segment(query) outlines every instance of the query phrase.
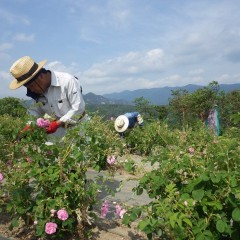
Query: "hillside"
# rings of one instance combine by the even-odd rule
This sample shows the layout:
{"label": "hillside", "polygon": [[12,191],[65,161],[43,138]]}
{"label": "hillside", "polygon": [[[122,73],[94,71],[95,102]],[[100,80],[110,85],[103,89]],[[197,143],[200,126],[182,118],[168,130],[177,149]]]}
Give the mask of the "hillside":
{"label": "hillside", "polygon": [[[104,97],[111,100],[122,99],[128,102],[132,103],[135,98],[143,97],[144,98],[148,100],[151,104],[158,105],[164,105],[168,104],[169,100],[170,97],[171,99],[171,94],[173,90],[184,89],[190,92],[191,93],[195,91],[200,88],[202,88],[205,86],[195,85],[190,84],[182,87],[168,87],[158,88],[146,89],[142,89],[131,91],[126,90],[126,91],[112,93],[110,94],[104,94],[103,97]],[[238,84],[220,84],[220,90],[224,91],[225,92],[229,92],[235,90],[240,90],[240,83]]]}

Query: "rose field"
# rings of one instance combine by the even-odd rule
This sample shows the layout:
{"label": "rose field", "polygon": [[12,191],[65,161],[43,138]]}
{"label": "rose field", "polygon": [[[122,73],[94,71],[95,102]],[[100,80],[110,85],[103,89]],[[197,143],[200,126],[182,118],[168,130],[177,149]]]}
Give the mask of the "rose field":
{"label": "rose field", "polygon": [[[45,129],[38,126],[40,120],[33,117],[30,128],[22,134],[21,131],[29,120],[28,114],[19,108],[13,108],[13,101],[10,108],[19,110],[0,113],[0,217],[0,235],[14,239],[62,239],[66,240],[83,239],[152,239],[171,240],[240,239],[240,137],[239,92],[231,95],[213,95],[214,90],[205,89],[194,94],[176,92],[168,108],[151,106],[142,98],[136,100],[136,109],[143,114],[144,128],[137,127],[126,133],[123,139],[114,129],[113,122],[95,113],[90,114],[91,120],[69,128],[63,138],[52,137],[46,133]],[[204,109],[208,109],[213,103],[212,95],[221,107],[220,112],[221,132],[218,136],[204,122]],[[96,228],[106,230],[108,235],[97,234]],[[1,104],[0,110],[7,105]],[[114,229],[120,233],[114,235]],[[121,236],[121,231],[127,233]],[[143,201],[137,199],[148,199]],[[129,201],[133,198],[134,202]]]}

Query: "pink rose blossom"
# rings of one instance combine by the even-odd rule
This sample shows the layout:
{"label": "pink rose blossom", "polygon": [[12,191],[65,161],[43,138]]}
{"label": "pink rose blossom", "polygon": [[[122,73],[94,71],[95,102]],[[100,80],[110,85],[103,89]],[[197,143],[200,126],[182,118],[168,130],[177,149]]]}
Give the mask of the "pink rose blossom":
{"label": "pink rose blossom", "polygon": [[195,151],[196,150],[192,147],[188,147],[190,148],[188,150],[190,154],[193,154]]}
{"label": "pink rose blossom", "polygon": [[0,181],[3,181],[4,179],[4,177],[2,173],[0,173]]}
{"label": "pink rose blossom", "polygon": [[46,222],[45,228],[45,232],[48,234],[54,234],[55,233],[57,228],[57,224],[52,222],[48,222],[47,224]]}
{"label": "pink rose blossom", "polygon": [[116,160],[114,156],[110,156],[112,157],[108,156],[107,158],[107,162],[111,165],[115,164],[116,162]]}
{"label": "pink rose blossom", "polygon": [[102,205],[101,211],[101,215],[102,217],[106,217],[107,212],[108,214],[109,207],[109,203],[107,201],[106,199]]}
{"label": "pink rose blossom", "polygon": [[50,212],[51,214],[55,214],[56,210],[55,209],[51,209]]}
{"label": "pink rose blossom", "polygon": [[58,211],[57,214],[58,218],[63,221],[67,220],[69,216],[68,215],[67,211],[64,209],[62,209]]}
{"label": "pink rose blossom", "polygon": [[27,162],[32,163],[34,161],[29,157],[26,158]]}
{"label": "pink rose blossom", "polygon": [[117,204],[115,208],[116,208],[116,213],[119,217],[119,215],[121,211],[121,206]]}
{"label": "pink rose blossom", "polygon": [[115,208],[116,208],[116,214],[121,218],[123,218],[123,216],[126,212],[126,210],[122,208],[121,207],[121,206],[117,204]]}
{"label": "pink rose blossom", "polygon": [[48,120],[47,118],[46,120],[42,118],[38,118],[36,124],[37,126],[41,128],[45,128],[49,126],[50,122],[49,118]]}
{"label": "pink rose blossom", "polygon": [[123,218],[123,217],[126,212],[126,210],[125,209],[121,209],[120,214],[119,212],[119,217],[122,218]]}

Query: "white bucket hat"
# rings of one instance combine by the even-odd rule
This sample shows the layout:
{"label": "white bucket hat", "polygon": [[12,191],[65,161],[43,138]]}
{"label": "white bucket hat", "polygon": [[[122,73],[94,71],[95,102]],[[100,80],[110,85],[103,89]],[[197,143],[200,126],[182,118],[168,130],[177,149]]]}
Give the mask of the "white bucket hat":
{"label": "white bucket hat", "polygon": [[28,56],[24,56],[18,60],[11,66],[10,71],[10,72],[15,79],[11,82],[9,87],[13,90],[18,88],[25,84],[33,78],[42,68],[45,64],[46,64],[47,60],[44,60],[40,62],[37,64],[32,58]]}
{"label": "white bucket hat", "polygon": [[117,117],[114,124],[115,130],[118,132],[122,132],[126,131],[129,125],[129,120],[125,115],[121,115]]}

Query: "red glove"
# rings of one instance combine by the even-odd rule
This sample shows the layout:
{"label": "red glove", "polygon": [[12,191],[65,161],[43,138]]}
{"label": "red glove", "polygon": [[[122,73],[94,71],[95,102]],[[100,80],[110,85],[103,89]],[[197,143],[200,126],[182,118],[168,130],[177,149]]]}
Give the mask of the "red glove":
{"label": "red glove", "polygon": [[62,125],[56,121],[53,121],[53,123],[52,121],[46,129],[47,134],[50,134],[56,132],[56,130]]}

